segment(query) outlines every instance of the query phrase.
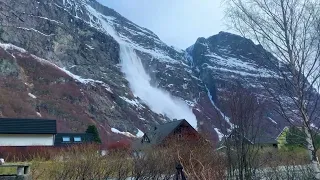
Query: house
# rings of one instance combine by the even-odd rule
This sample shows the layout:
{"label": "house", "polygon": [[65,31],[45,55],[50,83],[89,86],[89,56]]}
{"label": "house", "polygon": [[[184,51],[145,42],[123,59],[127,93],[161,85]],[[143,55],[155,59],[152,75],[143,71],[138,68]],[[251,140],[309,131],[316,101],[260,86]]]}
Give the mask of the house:
{"label": "house", "polygon": [[276,139],[277,140],[279,149],[283,149],[284,147],[287,143],[286,137],[288,132],[289,132],[289,128],[287,125],[280,133]]}
{"label": "house", "polygon": [[268,147],[278,148],[278,143],[276,139],[277,138],[260,131],[249,133],[248,132],[242,133],[237,129],[236,128],[232,130],[230,134],[225,137],[219,142],[217,150],[220,150],[226,147],[227,143],[231,146],[237,146],[238,143],[247,143],[245,144],[260,146],[261,148]]}
{"label": "house", "polygon": [[53,146],[54,142],[55,134],[57,133],[56,122],[55,120],[41,119],[24,119],[4,118],[0,118],[0,146]]}
{"label": "house", "polygon": [[180,120],[175,120],[164,124],[158,125],[146,132],[145,132],[143,136],[135,142],[133,144],[133,148],[141,150],[141,149],[152,146],[165,145],[165,143],[173,139],[188,141],[192,141],[197,140],[201,137],[199,133],[184,119]]}
{"label": "house", "polygon": [[89,143],[93,142],[93,135],[88,133],[58,133],[57,135],[56,133],[54,144],[56,146],[64,146],[80,144]]}
{"label": "house", "polygon": [[[283,149],[284,147],[288,145],[295,146],[305,147],[307,143],[306,140],[306,133],[304,132],[302,127],[292,126],[286,126],[281,132],[276,139],[278,143],[279,149]],[[320,134],[318,129],[317,128],[313,128],[315,129],[312,129],[312,133],[315,139],[315,145],[318,147],[320,147]]]}
{"label": "house", "polygon": [[56,120],[40,119],[29,119],[7,118],[0,118],[0,146],[62,146],[78,144],[87,143],[93,142],[93,135],[88,133],[57,133],[57,129]]}

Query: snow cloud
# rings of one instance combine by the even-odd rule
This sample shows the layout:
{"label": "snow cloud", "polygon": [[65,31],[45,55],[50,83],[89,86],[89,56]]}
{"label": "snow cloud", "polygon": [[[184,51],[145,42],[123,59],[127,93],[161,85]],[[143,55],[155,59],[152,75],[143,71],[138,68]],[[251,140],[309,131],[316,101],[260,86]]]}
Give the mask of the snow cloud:
{"label": "snow cloud", "polygon": [[193,127],[197,128],[197,121],[195,116],[189,106],[183,101],[177,98],[172,96],[167,92],[159,88],[155,87],[150,84],[151,79],[149,75],[145,71],[142,64],[140,58],[136,54],[132,48],[121,45],[120,50],[120,55],[122,67],[122,71],[125,73],[126,77],[130,84],[130,87],[133,92],[135,96],[137,96],[145,102],[149,106],[151,110],[157,113],[165,115],[171,119],[186,119]]}

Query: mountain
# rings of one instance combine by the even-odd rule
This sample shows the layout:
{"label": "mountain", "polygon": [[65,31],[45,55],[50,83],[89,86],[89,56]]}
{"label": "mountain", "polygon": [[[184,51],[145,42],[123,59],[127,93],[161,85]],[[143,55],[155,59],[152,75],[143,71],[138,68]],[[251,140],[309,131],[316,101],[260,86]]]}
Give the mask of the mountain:
{"label": "mountain", "polygon": [[[200,38],[191,46],[185,50],[180,50],[167,45],[160,40],[158,36],[149,30],[139,26],[128,20],[113,10],[100,4],[94,0],[3,0],[0,4],[4,12],[0,14],[1,23],[0,38],[0,117],[37,117],[58,119],[58,131],[70,131],[79,132],[84,131],[88,124],[94,124],[99,128],[103,141],[107,142],[127,136],[132,137],[141,135],[141,131],[145,131],[153,125],[176,119],[185,118],[191,125],[211,134],[214,141],[233,126],[229,116],[226,99],[231,91],[240,83],[247,89],[266,99],[261,82],[267,83],[272,86],[277,77],[272,65],[277,60],[266,52],[267,56],[261,56],[258,51],[266,51],[260,46],[254,44],[251,40],[232,34],[223,32],[208,38]],[[271,111],[263,120],[267,125],[269,134],[274,134],[285,125],[284,121]]]}

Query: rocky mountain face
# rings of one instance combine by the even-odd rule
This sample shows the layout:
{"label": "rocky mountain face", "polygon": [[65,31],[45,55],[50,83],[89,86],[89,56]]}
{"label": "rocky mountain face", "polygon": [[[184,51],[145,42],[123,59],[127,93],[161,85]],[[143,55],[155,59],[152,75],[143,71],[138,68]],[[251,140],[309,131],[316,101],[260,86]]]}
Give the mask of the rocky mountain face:
{"label": "rocky mountain face", "polygon": [[[262,90],[261,81],[272,85],[277,77],[270,62],[275,60],[259,55],[258,51],[264,50],[249,40],[236,35],[223,32],[208,38],[199,38],[194,45],[185,50],[179,50],[165,44],[152,32],[131,22],[113,10],[103,6],[94,0],[1,0],[0,7],[2,8],[0,34],[0,117],[24,117],[33,118],[37,117],[57,119],[59,123],[58,131],[63,132],[67,131],[80,132],[84,131],[88,124],[96,124],[100,131],[103,141],[106,142],[127,136],[132,137],[138,136],[153,125],[175,119],[185,118],[195,127],[211,134],[213,140],[232,127],[232,120],[228,118],[227,98],[229,94],[239,83],[247,89],[264,99],[268,99]],[[273,134],[284,126],[284,121],[270,110],[263,120],[268,126],[268,133]]]}

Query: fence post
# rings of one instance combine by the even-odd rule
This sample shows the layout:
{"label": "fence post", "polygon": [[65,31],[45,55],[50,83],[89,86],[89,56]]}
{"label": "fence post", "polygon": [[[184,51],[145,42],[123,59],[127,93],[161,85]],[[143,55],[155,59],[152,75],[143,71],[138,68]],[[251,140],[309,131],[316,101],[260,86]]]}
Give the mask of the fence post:
{"label": "fence post", "polygon": [[186,178],[183,172],[183,168],[181,164],[179,162],[176,167],[177,172],[176,176],[176,180],[180,180],[181,177],[181,180],[186,180]]}

